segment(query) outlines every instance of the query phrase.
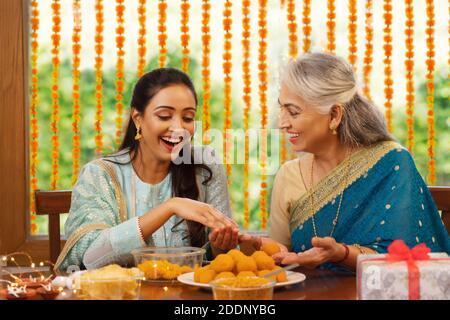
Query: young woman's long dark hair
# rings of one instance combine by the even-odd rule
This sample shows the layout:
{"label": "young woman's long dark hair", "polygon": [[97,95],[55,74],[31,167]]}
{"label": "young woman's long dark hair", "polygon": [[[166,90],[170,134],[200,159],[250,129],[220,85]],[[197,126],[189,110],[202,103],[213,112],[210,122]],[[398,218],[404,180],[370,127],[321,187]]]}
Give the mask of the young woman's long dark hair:
{"label": "young woman's long dark hair", "polygon": [[[198,104],[197,97],[193,83],[185,73],[177,69],[171,68],[159,68],[145,74],[139,79],[134,88],[130,106],[143,114],[151,99],[161,90],[172,85],[184,85],[191,91],[195,99],[196,105]],[[202,183],[204,185],[210,181],[212,177],[212,172],[210,168],[203,164],[195,164],[193,160],[188,164],[184,163],[178,164],[170,163],[169,170],[172,174],[172,195],[176,197],[183,197],[198,200],[199,194],[199,190],[196,181],[196,173],[198,169],[203,169],[207,171],[209,175]],[[139,140],[134,139],[137,132],[135,124],[130,115],[124,138],[119,148],[118,152],[128,149],[129,154],[133,153],[132,161],[137,157],[139,150]],[[187,221],[191,245],[193,246],[200,247],[206,243],[207,237],[204,225],[193,221]],[[129,163],[120,163],[114,162],[120,165]],[[182,157],[182,149],[180,154]]]}

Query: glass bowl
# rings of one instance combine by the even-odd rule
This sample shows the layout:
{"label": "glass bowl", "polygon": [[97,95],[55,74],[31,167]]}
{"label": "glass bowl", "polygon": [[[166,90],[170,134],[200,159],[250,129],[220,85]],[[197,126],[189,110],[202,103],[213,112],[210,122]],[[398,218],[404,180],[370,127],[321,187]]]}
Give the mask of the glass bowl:
{"label": "glass bowl", "polygon": [[215,280],[210,282],[213,292],[214,300],[273,300],[273,291],[276,284],[275,281],[259,277],[244,277],[238,278],[224,278]]}
{"label": "glass bowl", "polygon": [[135,250],[131,252],[134,258],[136,267],[138,267],[145,275],[145,280],[149,281],[164,282],[174,282],[181,273],[193,272],[195,268],[202,265],[203,257],[206,251],[204,249],[193,247],[148,247]]}
{"label": "glass bowl", "polygon": [[141,283],[143,279],[143,274],[137,268],[127,269],[123,268],[122,271],[116,273],[106,272],[100,272],[102,269],[105,270],[105,268],[101,268],[83,273],[74,279],[74,285],[73,283],[74,292],[78,298],[82,299],[97,300],[133,300],[138,299],[140,293]]}

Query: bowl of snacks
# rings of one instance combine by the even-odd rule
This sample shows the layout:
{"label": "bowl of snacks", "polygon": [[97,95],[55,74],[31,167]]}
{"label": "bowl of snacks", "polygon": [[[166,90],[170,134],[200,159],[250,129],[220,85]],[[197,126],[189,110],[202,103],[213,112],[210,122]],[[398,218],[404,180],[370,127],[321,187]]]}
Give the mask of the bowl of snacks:
{"label": "bowl of snacks", "polygon": [[73,287],[77,296],[82,299],[103,300],[131,300],[138,299],[140,291],[141,283],[143,276],[142,272],[136,268],[123,268],[118,265],[114,264],[102,268],[88,271],[75,278]]}
{"label": "bowl of snacks", "polygon": [[177,277],[182,274],[192,272],[198,267],[202,265],[203,258],[205,251],[204,249],[193,247],[148,247],[131,251],[134,258],[136,267],[143,272],[147,281],[176,281]]}
{"label": "bowl of snacks", "polygon": [[260,277],[254,277],[250,276],[248,277],[238,277],[220,278],[210,282],[213,292],[214,300],[272,300],[274,287],[276,283],[275,281]]}

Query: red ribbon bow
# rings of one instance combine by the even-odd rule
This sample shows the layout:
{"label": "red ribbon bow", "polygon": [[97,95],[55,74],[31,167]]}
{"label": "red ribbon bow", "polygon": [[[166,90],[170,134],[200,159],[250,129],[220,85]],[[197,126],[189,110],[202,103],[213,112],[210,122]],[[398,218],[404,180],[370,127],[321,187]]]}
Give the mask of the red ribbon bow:
{"label": "red ribbon bow", "polygon": [[429,260],[430,258],[428,254],[432,251],[423,243],[420,244],[411,249],[405,244],[403,240],[394,240],[388,248],[388,253],[385,259],[390,262],[396,262],[403,261],[407,262],[408,274],[409,300],[420,300],[420,271],[417,266],[416,261],[421,260]]}

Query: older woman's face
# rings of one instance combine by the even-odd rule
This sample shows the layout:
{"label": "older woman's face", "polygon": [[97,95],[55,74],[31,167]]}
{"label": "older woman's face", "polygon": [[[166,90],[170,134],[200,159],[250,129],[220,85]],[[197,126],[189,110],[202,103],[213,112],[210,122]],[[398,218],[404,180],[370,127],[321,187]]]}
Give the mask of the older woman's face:
{"label": "older woman's face", "polygon": [[189,88],[183,85],[173,85],[162,89],[155,95],[147,106],[143,115],[139,114],[136,118],[142,128],[141,132],[142,136],[140,143],[146,153],[151,153],[151,156],[161,161],[169,161],[177,155],[185,143],[190,143],[190,137],[194,134],[195,128],[196,102],[193,95]]}
{"label": "older woman's face", "polygon": [[287,137],[292,146],[293,151],[297,152],[300,151],[315,153],[315,151],[324,148],[331,137],[331,132],[329,126],[331,116],[318,113],[310,106],[309,106],[284,84],[282,84],[278,101],[280,106],[280,116],[279,125],[281,129],[287,132]]}

